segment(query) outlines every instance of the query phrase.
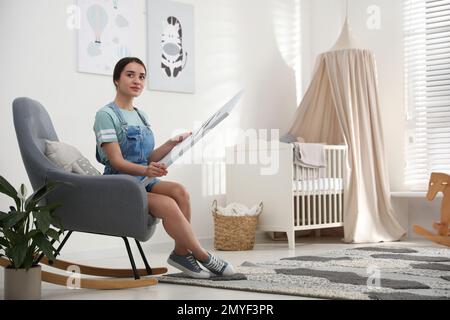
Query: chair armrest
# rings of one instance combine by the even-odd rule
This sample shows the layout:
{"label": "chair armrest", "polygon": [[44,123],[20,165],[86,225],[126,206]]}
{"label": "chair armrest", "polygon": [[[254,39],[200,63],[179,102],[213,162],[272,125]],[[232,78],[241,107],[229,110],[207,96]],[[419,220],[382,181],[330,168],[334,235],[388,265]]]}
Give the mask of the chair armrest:
{"label": "chair armrest", "polygon": [[73,183],[74,187],[64,185],[55,190],[46,200],[53,202],[62,202],[62,207],[58,208],[56,213],[62,220],[64,228],[68,230],[124,237],[131,237],[141,241],[147,241],[153,233],[158,220],[149,214],[148,210],[147,193],[144,186],[133,177],[126,175],[116,175],[88,176],[71,173],[61,170],[47,170],[47,181],[60,181]]}

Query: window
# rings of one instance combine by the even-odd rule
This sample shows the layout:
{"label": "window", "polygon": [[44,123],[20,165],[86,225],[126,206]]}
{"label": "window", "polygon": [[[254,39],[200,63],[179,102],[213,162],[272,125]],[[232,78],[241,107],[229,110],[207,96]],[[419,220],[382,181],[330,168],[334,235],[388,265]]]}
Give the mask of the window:
{"label": "window", "polygon": [[427,185],[431,172],[439,172],[450,173],[450,0],[404,0],[405,63],[406,105],[408,136],[406,147],[406,157],[405,184],[412,189],[427,189]]}

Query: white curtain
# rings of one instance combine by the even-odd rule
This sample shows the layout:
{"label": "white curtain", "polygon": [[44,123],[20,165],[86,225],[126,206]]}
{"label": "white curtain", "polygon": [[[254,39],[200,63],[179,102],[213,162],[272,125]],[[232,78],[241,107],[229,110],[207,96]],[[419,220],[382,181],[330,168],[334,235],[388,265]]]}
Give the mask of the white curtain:
{"label": "white curtain", "polygon": [[369,50],[351,48],[332,51],[319,55],[312,82],[298,110],[289,133],[296,137],[303,137],[307,142],[316,143],[339,144],[345,143],[348,147],[348,154],[346,190],[344,198],[344,223],[345,241],[349,243],[367,243],[399,240],[405,235],[405,231],[398,222],[391,206],[389,180],[385,157],[377,88],[376,67],[374,56]]}

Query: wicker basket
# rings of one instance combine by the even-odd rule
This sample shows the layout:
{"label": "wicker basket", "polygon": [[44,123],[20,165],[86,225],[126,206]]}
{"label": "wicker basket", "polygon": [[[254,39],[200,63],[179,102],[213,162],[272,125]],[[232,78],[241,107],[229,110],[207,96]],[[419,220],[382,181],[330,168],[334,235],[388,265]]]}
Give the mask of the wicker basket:
{"label": "wicker basket", "polygon": [[217,209],[217,201],[215,200],[212,206],[212,212],[214,219],[214,230],[215,228],[214,247],[216,250],[231,251],[244,251],[253,249],[255,241],[255,233],[259,215],[262,213],[263,203],[261,202],[258,215],[254,216],[223,216]]}

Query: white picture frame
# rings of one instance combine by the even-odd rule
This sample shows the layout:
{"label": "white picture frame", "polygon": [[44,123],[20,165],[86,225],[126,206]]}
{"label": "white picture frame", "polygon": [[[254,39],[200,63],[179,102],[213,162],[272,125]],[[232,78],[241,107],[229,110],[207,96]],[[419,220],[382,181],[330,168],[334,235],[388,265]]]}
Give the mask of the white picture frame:
{"label": "white picture frame", "polygon": [[195,93],[195,57],[194,8],[192,5],[165,0],[147,0],[147,56],[148,90],[188,93]]}
{"label": "white picture frame", "polygon": [[106,75],[112,75],[115,65],[121,58],[129,56],[145,57],[145,45],[140,45],[140,42],[145,41],[144,37],[140,38],[142,34],[142,22],[143,10],[137,10],[135,1],[103,0],[78,0],[77,3],[80,13],[80,28],[78,31],[78,62],[78,72]]}

